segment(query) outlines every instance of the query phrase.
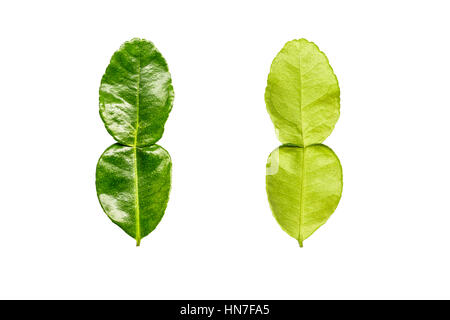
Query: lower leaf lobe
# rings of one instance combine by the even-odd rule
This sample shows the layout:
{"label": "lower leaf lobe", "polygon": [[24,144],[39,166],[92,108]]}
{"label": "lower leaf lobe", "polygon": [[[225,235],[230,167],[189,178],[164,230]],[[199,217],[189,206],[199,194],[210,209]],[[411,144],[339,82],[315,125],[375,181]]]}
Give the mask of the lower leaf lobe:
{"label": "lower leaf lobe", "polygon": [[304,241],[327,221],[338,205],[342,191],[342,169],[338,158],[330,148],[322,144],[301,147],[289,145],[284,145],[274,150],[268,158],[266,169],[266,187],[269,201],[273,214],[283,230],[296,239],[302,247]]}
{"label": "lower leaf lobe", "polygon": [[172,165],[170,156],[167,151],[158,145],[153,145],[146,147],[132,147],[119,144],[112,144],[102,155],[97,163],[96,179],[97,194],[102,207],[109,218],[129,235],[137,240],[139,246],[140,240],[154,230],[162,218],[168,202],[171,183],[171,169]]}

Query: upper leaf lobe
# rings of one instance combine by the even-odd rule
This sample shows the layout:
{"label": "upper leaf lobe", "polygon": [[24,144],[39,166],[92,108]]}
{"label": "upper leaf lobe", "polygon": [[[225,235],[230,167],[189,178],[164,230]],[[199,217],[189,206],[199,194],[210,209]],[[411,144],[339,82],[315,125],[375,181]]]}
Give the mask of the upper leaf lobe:
{"label": "upper leaf lobe", "polygon": [[125,145],[133,145],[142,146],[151,145],[160,139],[164,130],[164,126],[172,107],[174,94],[170,75],[166,61],[152,43],[146,40],[134,39],[123,44],[119,50],[114,53],[102,79],[99,92],[100,115],[109,133],[119,142]]}

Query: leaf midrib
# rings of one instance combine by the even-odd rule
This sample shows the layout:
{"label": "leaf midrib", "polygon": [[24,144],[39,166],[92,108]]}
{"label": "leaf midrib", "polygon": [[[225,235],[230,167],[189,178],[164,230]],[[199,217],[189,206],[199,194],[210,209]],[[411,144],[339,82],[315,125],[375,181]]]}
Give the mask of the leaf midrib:
{"label": "leaf midrib", "polygon": [[301,170],[300,193],[300,206],[299,223],[299,227],[298,242],[301,248],[303,246],[302,223],[303,217],[304,206],[303,205],[303,186],[304,182],[305,164],[305,153],[306,149],[304,143],[303,129],[302,104],[302,83],[301,60],[301,53],[299,56],[299,76],[300,88],[299,93],[300,109],[300,129],[301,133],[302,151]]}
{"label": "leaf midrib", "polygon": [[140,223],[139,193],[138,177],[137,160],[137,141],[139,125],[139,105],[140,95],[141,61],[141,52],[140,47],[138,44],[139,49],[138,64],[137,91],[136,94],[136,125],[134,137],[133,152],[134,159],[133,166],[135,178],[135,211],[136,233],[136,246],[140,245],[141,236]]}

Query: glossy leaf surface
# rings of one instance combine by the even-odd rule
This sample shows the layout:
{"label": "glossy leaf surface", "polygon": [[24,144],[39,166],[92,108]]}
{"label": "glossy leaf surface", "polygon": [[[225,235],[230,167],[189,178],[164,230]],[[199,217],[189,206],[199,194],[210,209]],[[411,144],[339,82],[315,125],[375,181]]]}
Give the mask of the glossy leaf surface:
{"label": "glossy leaf surface", "polygon": [[172,107],[174,93],[167,64],[161,54],[150,41],[139,39],[134,39],[125,43],[114,53],[102,79],[99,92],[100,115],[109,133],[120,143],[129,146],[144,146],[153,144],[161,138],[164,130],[164,126]]}
{"label": "glossy leaf surface", "polygon": [[96,178],[97,195],[103,209],[110,219],[132,237],[136,239],[138,246],[141,239],[153,231],[162,218],[168,202],[171,180],[171,159],[167,151],[157,145],[135,148],[118,144],[114,144],[107,149],[100,158],[97,165]]}
{"label": "glossy leaf surface", "polygon": [[342,178],[342,170],[339,160],[332,150],[324,145],[313,145],[305,148],[290,146],[282,146],[274,150],[269,156],[266,168],[266,185],[269,202],[274,216],[284,231],[297,240],[301,247],[304,241],[317,229],[326,222],[337,206],[341,196],[343,183]]}
{"label": "glossy leaf surface", "polygon": [[300,146],[305,146],[322,143],[332,131],[339,117],[340,101],[340,92],[337,79],[325,55],[315,44],[304,39],[289,41],[273,60],[267,82],[265,97],[267,109],[274,124],[278,138],[283,144],[294,144]]}

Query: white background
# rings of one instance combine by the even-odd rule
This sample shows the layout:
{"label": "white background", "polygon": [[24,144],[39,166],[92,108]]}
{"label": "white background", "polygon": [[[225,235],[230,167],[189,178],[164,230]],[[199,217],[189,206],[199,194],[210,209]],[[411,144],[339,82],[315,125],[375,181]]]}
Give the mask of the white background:
{"label": "white background", "polygon": [[[449,2],[443,1],[124,1],[5,1],[0,3],[0,136],[2,141],[0,163],[0,298],[90,298],[201,299],[430,298],[450,298],[450,130],[450,75]],[[265,164],[268,154],[279,144],[265,107],[264,92],[271,61],[286,41],[303,37],[313,41],[326,53],[339,79],[341,90],[341,117],[330,137],[324,142],[338,154],[344,170],[344,189],[341,201],[331,219],[305,242],[303,249],[278,226],[270,211],[265,192]],[[111,56],[125,40],[140,36],[153,41],[168,61],[175,90],[175,103],[160,144],[170,152],[173,160],[173,184],[168,208],[160,225],[136,249],[134,240],[107,219],[95,197],[95,168],[99,155],[113,143],[98,114],[98,86]]]}

